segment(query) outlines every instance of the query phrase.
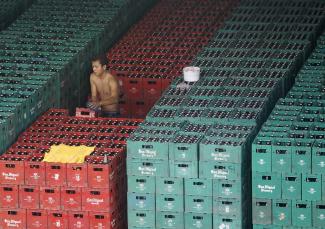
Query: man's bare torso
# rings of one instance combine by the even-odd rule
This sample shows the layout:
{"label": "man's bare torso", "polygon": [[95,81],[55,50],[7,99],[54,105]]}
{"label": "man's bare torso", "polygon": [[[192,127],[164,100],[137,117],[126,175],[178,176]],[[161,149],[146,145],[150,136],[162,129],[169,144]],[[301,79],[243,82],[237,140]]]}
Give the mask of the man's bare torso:
{"label": "man's bare torso", "polygon": [[[110,84],[111,86],[112,81],[116,81],[115,77],[108,72],[105,72],[105,74],[103,76],[99,77],[93,74],[91,74],[91,78],[92,78],[97,90],[97,97],[100,101],[103,100],[104,100],[112,96],[111,93]],[[119,110],[118,108],[118,104],[116,103],[117,104],[104,105],[102,106],[102,110],[108,112],[115,112]]]}

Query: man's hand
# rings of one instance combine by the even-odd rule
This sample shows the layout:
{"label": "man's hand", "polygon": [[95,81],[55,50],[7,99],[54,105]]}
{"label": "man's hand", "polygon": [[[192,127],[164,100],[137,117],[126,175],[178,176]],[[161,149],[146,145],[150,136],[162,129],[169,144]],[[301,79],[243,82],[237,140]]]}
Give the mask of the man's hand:
{"label": "man's hand", "polygon": [[92,102],[93,105],[97,107],[101,107],[101,103],[98,101],[94,102]]}

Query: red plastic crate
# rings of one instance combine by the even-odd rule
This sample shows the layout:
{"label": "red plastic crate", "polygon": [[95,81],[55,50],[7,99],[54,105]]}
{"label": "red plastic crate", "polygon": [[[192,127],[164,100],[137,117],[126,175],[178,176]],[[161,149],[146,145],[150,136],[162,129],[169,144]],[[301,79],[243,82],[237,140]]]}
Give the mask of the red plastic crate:
{"label": "red plastic crate", "polygon": [[115,76],[119,79],[118,80],[120,88],[120,95],[121,93],[124,97],[126,94],[128,89],[127,84],[127,79],[128,79],[123,72],[119,72],[118,74],[117,72]]}
{"label": "red plastic crate", "polygon": [[89,217],[88,212],[84,211],[70,211],[68,213],[69,229],[88,229],[89,227]]}
{"label": "red plastic crate", "polygon": [[50,135],[50,133],[56,129],[56,125],[55,127],[46,127],[33,126],[29,127],[26,131],[26,132],[31,133],[37,134]]}
{"label": "red plastic crate", "polygon": [[26,131],[30,130],[28,129],[33,129],[33,128],[42,130],[39,132],[43,132],[42,129],[43,128],[45,130],[52,130],[56,129],[57,125],[56,126],[57,122],[50,122],[38,120],[33,123],[32,124]]}
{"label": "red plastic crate", "polygon": [[162,77],[161,82],[162,80],[161,87],[162,92],[169,87],[173,79],[171,78],[163,78]]}
{"label": "red plastic crate", "polygon": [[40,147],[40,144],[38,143],[32,143],[22,144],[19,142],[17,142],[11,146],[7,151],[6,153],[8,153],[8,151],[13,150],[17,151],[16,152],[21,149],[35,150]]}
{"label": "red plastic crate", "polygon": [[64,119],[65,121],[67,117],[61,116],[41,116],[39,119],[39,121],[45,122],[58,124],[59,123],[63,123],[64,121]]}
{"label": "red plastic crate", "polygon": [[60,187],[40,187],[40,207],[41,209],[56,210],[60,210],[61,206],[61,198]]}
{"label": "red plastic crate", "polygon": [[48,211],[48,229],[59,229],[57,228],[64,229],[68,229],[69,224],[68,223],[68,213],[65,211]]}
{"label": "red plastic crate", "polygon": [[43,162],[25,161],[24,165],[25,169],[25,184],[28,185],[38,185],[45,186],[45,163]]}
{"label": "red plastic crate", "polygon": [[160,97],[161,95],[161,93],[162,83],[160,78],[143,78],[142,82],[143,84],[144,98],[156,97]]}
{"label": "red plastic crate", "polygon": [[[24,184],[24,174],[25,176],[24,169],[24,162],[22,161],[7,161],[1,160],[0,163],[0,184]],[[3,157],[11,158],[8,155],[3,155]],[[23,159],[28,157],[21,156],[20,158]]]}
{"label": "red plastic crate", "polygon": [[92,133],[82,132],[72,132],[70,133],[69,133],[66,135],[67,139],[76,140],[86,140],[86,141],[92,137],[93,135],[97,133],[97,132]]}
{"label": "red plastic crate", "polygon": [[113,160],[114,159],[117,161],[113,162],[112,160],[112,163],[115,163],[114,167],[117,168],[119,168],[120,164],[124,162],[126,157],[126,152],[125,148],[101,148],[95,150],[90,157],[105,157],[102,155],[106,155],[107,159]]}
{"label": "red plastic crate", "polygon": [[107,148],[110,143],[111,145],[111,141],[109,140],[78,140],[71,140],[71,139],[66,142],[66,145],[75,146],[79,146],[83,145],[91,147],[103,148]]}
{"label": "red plastic crate", "polygon": [[121,128],[120,128],[116,131],[116,135],[120,136],[129,137],[137,128],[137,126],[121,126]]}
{"label": "red plastic crate", "polygon": [[50,116],[61,117],[65,117],[69,115],[69,111],[66,109],[60,109],[52,108],[50,109],[43,114],[43,116]]}
{"label": "red plastic crate", "polygon": [[[109,188],[112,182],[114,182],[115,178],[115,174],[117,167],[117,158],[113,158],[112,162],[108,164],[93,164],[89,163],[87,171],[88,171],[88,186],[94,188]],[[108,158],[106,159],[111,159],[109,158]]]}
{"label": "red plastic crate", "polygon": [[49,137],[50,138],[43,138],[42,140],[42,144],[46,146],[51,146],[56,145],[65,144],[65,139],[57,139]]}
{"label": "red plastic crate", "polygon": [[5,153],[5,155],[14,155],[12,156],[22,155],[29,156],[35,153],[36,151],[36,149],[30,149],[20,148],[22,149],[12,148],[12,147],[8,149]]}
{"label": "red plastic crate", "polygon": [[129,118],[131,113],[131,104],[129,100],[124,98],[123,96],[123,98],[119,100],[119,107],[120,115],[121,117],[125,117]]}
{"label": "red plastic crate", "polygon": [[61,209],[64,210],[74,210],[78,211],[81,210],[82,201],[81,196],[81,188],[73,187],[61,187]]}
{"label": "red plastic crate", "polygon": [[88,183],[87,172],[87,163],[67,163],[67,185],[70,187],[87,187]]}
{"label": "red plastic crate", "polygon": [[47,228],[47,219],[48,217],[47,212],[46,210],[38,209],[27,209],[27,221],[28,229],[42,229]]}
{"label": "red plastic crate", "polygon": [[[95,141],[110,141],[112,140],[117,136],[113,133],[109,133],[103,132],[105,133],[96,133],[92,135],[90,140]],[[104,130],[103,128],[102,130]]]}
{"label": "red plastic crate", "polygon": [[140,78],[127,78],[127,80],[125,80],[126,85],[125,86],[126,90],[124,92],[125,96],[130,99],[130,98],[135,99],[144,97],[143,96],[143,91],[142,78],[138,77]]}
{"label": "red plastic crate", "polygon": [[26,227],[26,209],[9,209],[11,210],[0,209],[0,228],[6,229],[8,228],[12,228],[25,229]]}
{"label": "red plastic crate", "polygon": [[102,188],[103,189],[95,188],[83,188],[82,191],[82,210],[85,211],[104,211],[109,212],[113,211],[118,203],[115,202],[115,191],[114,189]]}
{"label": "red plastic crate", "polygon": [[99,124],[100,125],[101,124],[99,119],[95,118],[89,118],[73,117],[69,117],[64,123],[64,125],[68,127],[69,126],[74,127],[78,129],[79,126],[80,128],[80,125],[84,126],[97,128]]}
{"label": "red plastic crate", "polygon": [[30,186],[22,185],[24,186],[19,186],[19,204],[20,208],[33,209],[38,209],[40,206],[40,190],[39,186]]}
{"label": "red plastic crate", "polygon": [[51,162],[47,162],[45,163],[46,181],[46,185],[49,186],[62,186],[66,185],[66,164],[64,163],[57,163]]}
{"label": "red plastic crate", "polygon": [[47,138],[49,134],[47,133],[37,133],[23,132],[18,138],[18,143],[21,144],[30,144],[28,143],[42,144],[44,138]]}
{"label": "red plastic crate", "polygon": [[20,207],[19,206],[19,194],[18,185],[1,185],[0,188],[0,197],[1,199],[0,204],[0,208],[12,208],[12,209]]}
{"label": "red plastic crate", "polygon": [[102,212],[90,212],[89,215],[90,224],[90,228],[98,228],[113,229],[118,227],[118,218],[116,213],[114,212],[110,213]]}
{"label": "red plastic crate", "polygon": [[134,118],[144,118],[146,116],[150,109],[150,107],[147,101],[148,100],[142,99],[138,99],[140,100],[132,100],[131,103],[131,117]]}

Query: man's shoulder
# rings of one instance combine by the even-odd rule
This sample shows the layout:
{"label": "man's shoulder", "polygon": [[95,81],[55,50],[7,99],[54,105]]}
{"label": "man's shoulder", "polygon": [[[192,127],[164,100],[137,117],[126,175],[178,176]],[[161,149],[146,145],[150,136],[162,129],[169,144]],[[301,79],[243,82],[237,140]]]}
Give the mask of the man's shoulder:
{"label": "man's shoulder", "polygon": [[106,77],[108,77],[110,81],[114,80],[115,82],[117,79],[112,73],[107,71],[106,73]]}
{"label": "man's shoulder", "polygon": [[96,75],[93,73],[91,73],[90,76],[90,80],[95,81],[96,79]]}

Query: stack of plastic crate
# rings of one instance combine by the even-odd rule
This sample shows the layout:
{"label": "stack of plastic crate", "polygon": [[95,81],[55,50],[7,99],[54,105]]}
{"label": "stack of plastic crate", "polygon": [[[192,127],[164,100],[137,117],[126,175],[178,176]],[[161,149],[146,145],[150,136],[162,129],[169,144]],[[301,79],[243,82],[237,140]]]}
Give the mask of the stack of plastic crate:
{"label": "stack of plastic crate", "polygon": [[[134,119],[79,118],[68,116],[68,110],[50,110],[42,116],[20,135],[18,141],[9,148],[0,158],[0,193],[2,197],[0,203],[0,228],[113,228],[122,229],[126,228],[126,183],[125,140],[137,127],[142,120]],[[95,146],[94,151],[86,157],[84,163],[74,163],[42,162],[43,158],[51,146],[62,144],[73,146]]]}
{"label": "stack of plastic crate", "polygon": [[72,112],[75,107],[86,101],[89,91],[89,78],[92,56],[99,54],[100,50],[106,50],[140,15],[146,9],[155,2],[154,0],[126,1],[59,1],[44,0],[36,3],[5,30],[1,31],[0,40],[0,97],[1,109],[7,111],[0,116],[1,121],[7,123],[7,132],[0,134],[6,138],[0,148],[1,152],[13,142],[17,135],[42,113],[51,107],[67,108]]}
{"label": "stack of plastic crate", "polygon": [[11,22],[12,22],[24,11],[32,4],[34,0],[13,0],[15,1],[9,0],[1,0],[0,2],[1,6],[0,13],[0,31],[7,27]]}
{"label": "stack of plastic crate", "polygon": [[221,0],[215,1],[209,0],[200,2],[192,0],[169,0],[167,1],[161,1],[150,11],[143,17],[141,21],[132,27],[128,32],[107,54],[110,69],[119,77],[120,82],[124,96],[120,103],[122,115],[126,117],[144,117],[156,101],[160,98],[162,93],[169,85],[173,78],[179,75],[184,67],[190,64],[194,57],[208,42],[215,32],[222,24],[227,16],[239,1],[234,0],[230,1]]}
{"label": "stack of plastic crate", "polygon": [[[297,1],[243,1],[233,15],[215,35],[213,39],[196,58],[192,64],[201,68],[201,77],[198,82],[180,85],[182,79],[174,80],[147,115],[146,120],[128,141],[127,164],[128,182],[128,206],[129,228],[252,228],[251,208],[251,147],[256,134],[281,95],[285,95],[292,84],[295,76],[304,61],[310,53],[316,38],[324,25],[324,15],[320,12],[325,2],[301,0]],[[307,23],[299,24],[300,20]],[[162,126],[156,126],[160,121]],[[169,194],[164,197],[163,192]],[[309,15],[313,15],[309,21]]]}
{"label": "stack of plastic crate", "polygon": [[295,83],[284,99],[279,100],[267,121],[263,126],[255,140],[252,147],[253,193],[253,216],[254,228],[280,228],[284,227],[297,228],[325,228],[325,181],[325,164],[324,117],[325,113],[324,108],[325,99],[324,88],[324,82],[325,65],[323,60],[325,35],[322,35],[318,40],[316,48],[297,75]]}

